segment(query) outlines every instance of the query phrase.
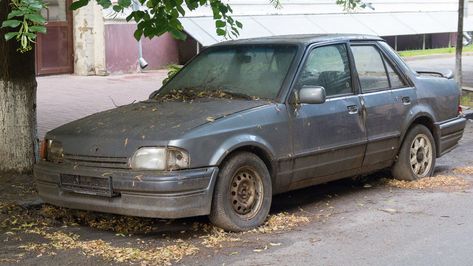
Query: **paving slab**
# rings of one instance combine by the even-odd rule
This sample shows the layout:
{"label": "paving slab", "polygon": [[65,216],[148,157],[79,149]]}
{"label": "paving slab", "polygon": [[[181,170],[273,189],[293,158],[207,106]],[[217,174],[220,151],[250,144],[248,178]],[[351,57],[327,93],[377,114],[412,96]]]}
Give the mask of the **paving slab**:
{"label": "paving slab", "polygon": [[145,99],[154,91],[160,88],[163,80],[167,74],[167,70],[161,70],[142,73],[123,75],[99,76],[87,76],[65,75],[46,76],[37,78],[38,85],[37,98],[38,126],[38,135],[41,140],[47,131],[66,123],[97,112],[113,108],[117,106],[131,103],[135,101],[140,101]]}

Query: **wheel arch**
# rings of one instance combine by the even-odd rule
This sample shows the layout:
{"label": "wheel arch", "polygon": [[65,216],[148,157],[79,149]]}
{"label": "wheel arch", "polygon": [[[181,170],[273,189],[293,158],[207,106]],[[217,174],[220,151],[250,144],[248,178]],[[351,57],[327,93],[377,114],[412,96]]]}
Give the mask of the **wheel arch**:
{"label": "wheel arch", "polygon": [[[434,139],[434,143],[436,150],[437,151],[439,151],[439,134],[438,129],[435,125],[434,119],[432,115],[427,112],[421,112],[414,116],[413,116],[407,125],[408,125],[405,130],[403,130],[401,137],[401,141],[399,147],[401,147],[404,141],[407,134],[414,126],[418,125],[422,125],[429,129]],[[438,152],[437,152],[436,156],[437,158],[438,156]]]}
{"label": "wheel arch", "polygon": [[219,166],[226,160],[235,154],[243,151],[250,152],[256,155],[263,161],[269,171],[271,178],[273,188],[275,184],[274,178],[276,175],[276,168],[274,164],[274,151],[271,145],[261,138],[254,136],[240,136],[237,138],[233,138],[229,139],[224,143],[221,146],[211,159],[210,165],[215,165]]}

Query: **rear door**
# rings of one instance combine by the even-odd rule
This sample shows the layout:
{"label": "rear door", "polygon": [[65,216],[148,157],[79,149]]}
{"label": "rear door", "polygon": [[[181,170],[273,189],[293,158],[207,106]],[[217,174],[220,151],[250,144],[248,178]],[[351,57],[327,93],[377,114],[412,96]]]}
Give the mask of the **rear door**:
{"label": "rear door", "polygon": [[[388,61],[379,48],[375,43],[356,43],[351,45],[351,49],[359,79],[359,84],[362,93],[361,98],[363,106],[363,118],[365,123],[368,143],[363,164],[363,170],[377,169],[390,166],[397,152],[397,149],[400,143],[402,116],[399,104],[397,92],[402,91],[406,98],[401,101],[406,101],[406,104],[410,104],[411,98],[416,98],[411,95],[414,91],[411,92],[404,81],[393,68],[392,63]],[[396,93],[392,91],[396,88]]]}
{"label": "rear door", "polygon": [[327,96],[327,101],[322,104],[303,104],[294,108],[291,114],[291,127],[293,139],[294,163],[292,188],[302,187],[308,185],[323,182],[356,174],[361,166],[365,150],[366,140],[364,125],[360,115],[361,107],[360,98],[354,88],[347,43],[340,43],[317,47],[310,50],[295,83],[294,91],[306,86],[324,86]]}

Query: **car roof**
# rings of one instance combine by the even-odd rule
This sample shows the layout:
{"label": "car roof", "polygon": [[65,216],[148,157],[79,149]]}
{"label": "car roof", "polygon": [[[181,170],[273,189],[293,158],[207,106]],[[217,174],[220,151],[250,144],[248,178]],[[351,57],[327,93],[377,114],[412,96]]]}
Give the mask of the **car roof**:
{"label": "car roof", "polygon": [[250,44],[287,44],[306,45],[319,42],[334,41],[365,40],[370,40],[379,41],[384,40],[378,36],[359,34],[305,34],[303,35],[285,35],[262,37],[245,39],[233,40],[222,42],[214,45],[214,46],[227,45]]}

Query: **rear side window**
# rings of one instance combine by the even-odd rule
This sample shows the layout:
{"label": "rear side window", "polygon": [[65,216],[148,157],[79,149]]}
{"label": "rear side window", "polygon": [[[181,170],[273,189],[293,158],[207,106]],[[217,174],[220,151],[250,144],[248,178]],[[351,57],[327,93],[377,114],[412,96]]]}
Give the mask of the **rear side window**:
{"label": "rear side window", "polygon": [[386,89],[390,87],[383,60],[381,55],[375,47],[370,45],[368,46],[352,46],[352,51],[362,90],[365,92]]}
{"label": "rear side window", "polygon": [[388,74],[391,86],[392,89],[406,87],[406,83],[403,80],[399,75],[400,74],[396,73],[389,63],[386,60],[386,67]]}
{"label": "rear side window", "polygon": [[350,69],[347,49],[345,44],[338,44],[315,48],[310,53],[303,67],[300,75],[296,84],[298,88],[302,88],[304,86],[321,86],[325,88],[327,96],[331,96],[336,95],[352,93]]}

